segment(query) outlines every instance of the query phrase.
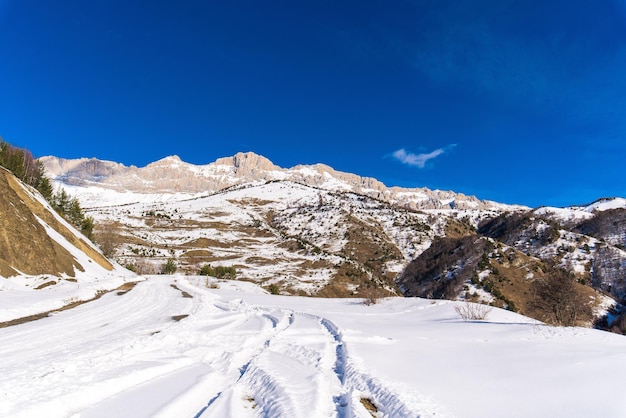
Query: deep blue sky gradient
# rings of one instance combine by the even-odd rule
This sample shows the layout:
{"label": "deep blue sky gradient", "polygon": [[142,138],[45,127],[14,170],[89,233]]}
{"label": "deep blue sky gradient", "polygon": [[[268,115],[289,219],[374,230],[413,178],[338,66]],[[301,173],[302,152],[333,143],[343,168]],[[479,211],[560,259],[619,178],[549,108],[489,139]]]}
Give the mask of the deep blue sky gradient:
{"label": "deep blue sky gradient", "polygon": [[89,0],[0,0],[0,136],[10,143],[30,149],[36,156],[51,155],[68,158],[95,157],[140,166],[174,153],[190,163],[205,164],[240,151],[253,151],[284,167],[322,162],[340,170],[377,178],[388,185],[452,190],[488,199],[534,206],[582,204],[601,197],[626,196],[626,0],[527,0],[301,1]]}

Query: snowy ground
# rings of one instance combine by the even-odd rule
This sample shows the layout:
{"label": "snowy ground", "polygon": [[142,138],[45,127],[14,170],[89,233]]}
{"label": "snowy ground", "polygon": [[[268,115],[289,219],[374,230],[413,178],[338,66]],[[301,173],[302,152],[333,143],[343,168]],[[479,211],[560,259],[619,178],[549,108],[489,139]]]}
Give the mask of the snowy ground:
{"label": "snowy ground", "polygon": [[[402,298],[388,299],[369,307],[354,299],[323,299],[271,296],[250,283],[208,281],[200,277],[152,276],[124,294],[113,292],[91,302],[32,322],[0,329],[0,417],[371,417],[360,400],[366,397],[378,408],[377,416],[396,417],[437,416],[480,417],[512,416],[527,417],[615,417],[624,415],[626,404],[620,382],[626,374],[626,337],[588,329],[545,327],[515,313],[494,309],[486,321],[464,322],[459,319],[452,302]],[[211,282],[221,288],[211,290]]]}

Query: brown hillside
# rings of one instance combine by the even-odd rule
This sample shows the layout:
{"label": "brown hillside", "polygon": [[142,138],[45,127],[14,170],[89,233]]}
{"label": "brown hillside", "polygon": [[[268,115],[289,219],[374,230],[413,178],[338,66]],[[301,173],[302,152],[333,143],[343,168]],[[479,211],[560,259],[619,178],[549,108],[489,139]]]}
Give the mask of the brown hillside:
{"label": "brown hillside", "polygon": [[66,274],[73,277],[76,269],[82,271],[83,269],[69,252],[49,236],[44,227],[36,218],[40,218],[75,246],[81,250],[103,267],[111,271],[113,267],[107,260],[82,239],[79,238],[60,222],[53,214],[28,192],[25,188],[11,173],[4,169],[0,169],[0,241],[0,275],[6,277],[17,274],[18,272],[35,275],[42,274]]}

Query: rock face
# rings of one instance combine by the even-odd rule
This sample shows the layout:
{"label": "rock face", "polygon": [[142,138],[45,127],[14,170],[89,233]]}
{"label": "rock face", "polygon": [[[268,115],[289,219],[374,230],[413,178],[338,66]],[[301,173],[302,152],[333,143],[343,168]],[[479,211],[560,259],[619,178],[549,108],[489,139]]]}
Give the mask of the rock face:
{"label": "rock face", "polygon": [[186,193],[193,194],[214,192],[231,186],[263,181],[288,180],[310,186],[338,191],[351,191],[411,209],[492,209],[505,210],[511,207],[448,191],[430,190],[426,188],[413,188],[387,187],[381,182],[375,179],[337,171],[330,167],[322,164],[308,166],[300,165],[287,169],[279,167],[263,156],[249,152],[219,159],[207,165],[195,165],[184,162],[177,156],[167,157],[141,168],[95,159],[82,159],[70,160],[54,157],[41,157],[47,172],[55,181],[66,185],[79,186],[95,186],[120,192],[151,193]]}

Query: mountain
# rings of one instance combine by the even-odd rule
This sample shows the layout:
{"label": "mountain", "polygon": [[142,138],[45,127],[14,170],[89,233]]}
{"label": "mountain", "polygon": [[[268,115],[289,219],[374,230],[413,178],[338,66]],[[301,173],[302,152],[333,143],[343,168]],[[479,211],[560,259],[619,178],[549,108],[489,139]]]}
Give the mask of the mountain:
{"label": "mountain", "polygon": [[[375,179],[340,172],[321,164],[284,169],[253,153],[241,153],[203,166],[185,163],[177,157],[168,157],[141,168],[93,159],[65,160],[53,157],[41,158],[54,183],[77,197],[99,224],[96,237],[107,254],[140,273],[158,273],[169,258],[175,259],[180,272],[197,273],[203,265],[237,268],[239,278],[251,280],[287,293],[326,296],[347,296],[375,288],[383,294],[400,294],[395,278],[411,260],[427,248],[435,237],[444,235],[448,224],[457,216],[467,216],[463,221],[454,220],[455,226],[477,221],[487,216],[518,208],[455,193],[420,189],[389,188]],[[416,208],[445,212],[424,213]]]}
{"label": "mountain", "polygon": [[[284,180],[333,191],[348,191],[365,195],[397,205],[413,209],[489,209],[500,210],[508,206],[453,192],[416,188],[387,187],[382,183],[375,179],[337,171],[323,164],[309,165],[300,165],[287,169],[276,166],[266,158],[248,151],[231,157],[221,158],[207,165],[196,165],[183,162],[178,156],[170,156],[141,168],[95,159],[81,159],[69,160],[50,156],[41,158],[48,174],[59,184],[89,188],[100,198],[95,197],[93,201],[102,203],[102,190],[106,190],[113,201],[120,203],[120,193],[122,201],[130,204],[128,193],[171,195],[192,197],[217,191],[236,185],[258,182]],[[81,193],[86,204],[88,204],[85,194]],[[111,191],[118,192],[110,195]]]}
{"label": "mountain", "polygon": [[[379,181],[333,170],[322,164],[281,169],[265,158],[252,153],[242,153],[199,167],[170,156],[140,169],[92,159],[66,160],[50,157],[42,159],[57,185],[74,194],[97,221],[96,240],[107,255],[139,273],[159,273],[169,261],[185,274],[198,274],[203,268],[213,276],[219,267],[223,274],[255,282],[275,293],[326,296],[399,295],[483,301],[551,322],[591,323],[594,310],[596,315],[614,302],[626,300],[626,260],[623,249],[623,229],[613,227],[622,224],[623,199],[604,199],[581,207],[533,209],[485,201],[455,193],[416,189],[387,188]],[[568,285],[576,307],[569,319],[558,318],[548,309],[551,286],[557,278]]]}

